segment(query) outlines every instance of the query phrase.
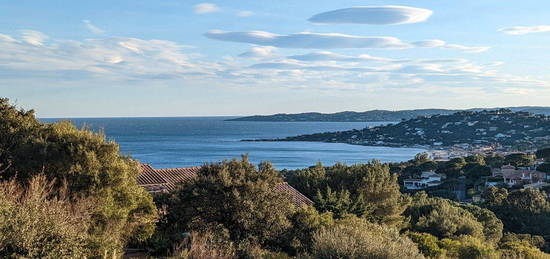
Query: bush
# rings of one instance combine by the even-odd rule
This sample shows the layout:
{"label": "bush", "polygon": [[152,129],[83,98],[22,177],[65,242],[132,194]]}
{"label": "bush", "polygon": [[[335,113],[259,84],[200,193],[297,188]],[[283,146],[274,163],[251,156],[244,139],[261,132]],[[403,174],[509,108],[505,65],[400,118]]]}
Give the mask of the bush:
{"label": "bush", "polygon": [[46,180],[44,175],[32,177],[26,188],[12,180],[0,183],[0,258],[84,258],[89,251],[88,243],[90,238],[88,231],[91,225],[92,202],[67,196],[66,189],[57,190],[53,189],[53,182]]}
{"label": "bush", "polygon": [[334,226],[324,228],[314,235],[313,241],[312,258],[327,259],[339,258],[360,259],[389,259],[400,258],[404,259],[411,258],[423,258],[415,244],[408,238],[400,235],[398,231],[391,227],[367,222],[366,220],[354,217],[348,217],[338,221]]}
{"label": "bush", "polygon": [[165,204],[159,205],[167,208],[168,213],[161,221],[156,239],[165,241],[156,243],[161,245],[157,250],[169,249],[171,244],[180,243],[181,233],[195,231],[203,233],[210,232],[222,235],[235,244],[239,257],[250,253],[251,247],[258,246],[262,248],[279,248],[284,246],[285,237],[292,226],[290,219],[296,210],[287,193],[273,191],[277,185],[282,182],[281,175],[267,163],[260,164],[258,169],[245,158],[240,161],[236,159],[203,166],[194,179],[181,185],[178,190],[163,198]]}
{"label": "bush", "polygon": [[197,232],[194,232],[186,236],[186,237],[175,249],[173,257],[175,258],[190,259],[228,259],[235,258],[235,248],[233,243],[222,240],[212,233],[207,233],[201,234]]}
{"label": "bush", "polygon": [[120,154],[118,145],[106,139],[104,135],[85,130],[78,130],[70,122],[64,122],[49,124],[40,123],[35,117],[33,111],[21,111],[10,105],[7,99],[0,98],[0,162],[3,172],[0,176],[0,180],[16,180],[20,183],[25,183],[39,172],[44,174],[49,181],[59,180],[53,184],[58,189],[63,181],[67,184],[67,191],[72,195],[93,198],[96,202],[92,216],[93,223],[88,230],[90,235],[88,246],[90,250],[89,256],[105,256],[106,253],[113,254],[119,253],[128,240],[144,240],[153,233],[156,219],[156,210],[151,197],[136,181],[139,171],[137,162]]}

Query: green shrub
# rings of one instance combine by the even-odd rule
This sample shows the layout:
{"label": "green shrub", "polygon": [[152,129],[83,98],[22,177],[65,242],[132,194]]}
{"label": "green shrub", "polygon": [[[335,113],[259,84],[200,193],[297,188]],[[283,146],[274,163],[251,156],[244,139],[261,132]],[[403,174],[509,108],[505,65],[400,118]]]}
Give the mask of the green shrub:
{"label": "green shrub", "polygon": [[88,233],[91,223],[92,202],[67,196],[64,190],[54,190],[53,183],[48,180],[43,175],[33,177],[25,187],[13,181],[0,182],[0,258],[83,258],[89,253],[88,245],[90,237]]}
{"label": "green shrub", "polygon": [[324,228],[314,235],[311,257],[322,259],[344,258],[355,259],[389,259],[400,258],[404,259],[413,258],[423,258],[415,244],[408,238],[400,235],[396,229],[391,227],[367,222],[366,220],[354,217],[347,217],[337,222],[334,226]]}

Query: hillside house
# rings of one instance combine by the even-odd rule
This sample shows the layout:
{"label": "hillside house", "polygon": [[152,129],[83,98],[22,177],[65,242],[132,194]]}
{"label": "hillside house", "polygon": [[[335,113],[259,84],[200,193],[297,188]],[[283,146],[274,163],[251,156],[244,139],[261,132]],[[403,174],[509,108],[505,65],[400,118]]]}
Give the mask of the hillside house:
{"label": "hillside house", "polygon": [[531,184],[543,182],[547,180],[547,174],[539,171],[534,168],[517,168],[511,165],[505,165],[500,168],[492,168],[492,177],[502,177],[505,183],[509,186]]}
{"label": "hillside house", "polygon": [[440,185],[442,182],[442,176],[438,174],[433,171],[426,171],[422,173],[420,178],[412,179],[408,179],[404,180],[404,185],[406,189],[413,190],[425,189],[426,188]]}
{"label": "hillside house", "polygon": [[[151,193],[157,193],[175,191],[177,184],[188,181],[196,177],[200,169],[199,167],[155,169],[150,164],[140,164],[141,173],[137,178],[138,185],[142,186],[146,190]],[[288,196],[296,206],[309,205],[313,205],[313,201],[308,198],[297,190],[295,189],[286,182],[282,182],[275,187],[275,191],[287,193],[289,194]]]}

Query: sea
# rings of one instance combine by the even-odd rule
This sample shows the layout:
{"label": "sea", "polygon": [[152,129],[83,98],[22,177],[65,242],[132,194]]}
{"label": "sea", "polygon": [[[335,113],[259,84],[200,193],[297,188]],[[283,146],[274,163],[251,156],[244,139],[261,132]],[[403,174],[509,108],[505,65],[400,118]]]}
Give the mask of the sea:
{"label": "sea", "polygon": [[200,166],[206,163],[214,163],[227,159],[238,158],[246,154],[251,162],[256,164],[262,161],[270,161],[278,170],[304,168],[314,165],[318,162],[328,166],[340,162],[348,164],[365,163],[374,159],[384,162],[396,162],[408,160],[426,150],[415,148],[378,147],[333,143],[297,142],[243,142],[242,139],[270,139],[305,134],[350,130],[391,123],[392,122],[267,122],[227,121],[230,117],[185,117],[157,118],[83,118],[61,119],[40,119],[44,122],[54,122],[62,120],[69,120],[80,128],[85,128],[104,133],[108,139],[116,141],[120,145],[120,149],[123,154],[129,155],[143,163],[148,163],[157,168],[167,168]]}

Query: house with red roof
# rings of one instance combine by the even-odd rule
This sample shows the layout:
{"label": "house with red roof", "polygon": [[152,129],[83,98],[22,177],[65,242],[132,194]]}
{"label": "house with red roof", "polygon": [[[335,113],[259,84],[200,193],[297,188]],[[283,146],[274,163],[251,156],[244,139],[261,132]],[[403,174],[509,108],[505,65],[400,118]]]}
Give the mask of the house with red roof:
{"label": "house with red roof", "polygon": [[[173,168],[157,169],[148,164],[140,164],[141,173],[137,178],[138,185],[142,186],[146,190],[151,193],[169,192],[176,189],[177,184],[188,181],[196,177],[201,167],[179,168]],[[286,182],[282,182],[275,187],[275,191],[288,193],[291,200],[296,206],[309,205],[313,205],[313,201],[308,198]]]}

